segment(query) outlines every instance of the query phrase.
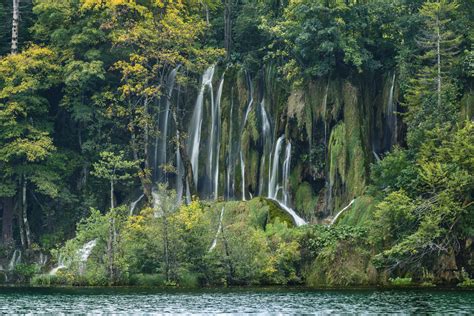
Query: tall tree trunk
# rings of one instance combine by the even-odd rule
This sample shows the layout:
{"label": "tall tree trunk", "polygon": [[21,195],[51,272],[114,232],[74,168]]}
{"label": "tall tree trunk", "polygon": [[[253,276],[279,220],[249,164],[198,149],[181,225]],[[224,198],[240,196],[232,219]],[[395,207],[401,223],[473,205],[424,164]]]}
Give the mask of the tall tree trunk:
{"label": "tall tree trunk", "polygon": [[436,18],[437,30],[436,44],[437,54],[437,101],[438,109],[442,108],[441,107],[441,46],[440,24],[439,18],[438,14]]}
{"label": "tall tree trunk", "polygon": [[[148,174],[149,173],[149,169],[147,169],[148,164],[145,158],[145,164],[144,168],[140,168],[139,177],[141,184],[142,184],[143,192],[149,203],[153,202],[152,201],[152,184],[150,178]],[[132,129],[131,136],[131,145],[133,153],[133,156],[135,161],[139,161],[138,149],[137,147],[138,145],[136,139],[136,135],[134,131]]]}
{"label": "tall tree trunk", "polygon": [[110,209],[113,210],[114,208],[114,183],[112,179],[110,182]]}
{"label": "tall tree trunk", "polygon": [[11,47],[11,53],[15,55],[18,51],[18,43],[19,29],[19,25],[20,7],[19,9],[20,0],[13,0],[13,9],[12,26]]}
{"label": "tall tree trunk", "polygon": [[109,283],[113,285],[115,276],[114,275],[114,247],[116,239],[115,224],[114,198],[114,182],[112,179],[110,182],[110,205],[111,207],[109,213],[110,218],[109,219],[109,234],[107,242],[107,253],[109,261]]}
{"label": "tall tree trunk", "polygon": [[194,182],[193,172],[192,167],[184,142],[182,138],[181,127],[179,123],[177,118],[176,109],[173,107],[171,111],[174,122],[177,129],[176,146],[178,146],[184,169],[185,170],[184,175],[185,179],[189,185],[190,192],[192,197],[197,194]]}
{"label": "tall tree trunk", "polygon": [[2,230],[2,241],[4,245],[12,244],[13,240],[13,217],[14,209],[13,198],[11,197],[6,197],[2,199],[3,201]]}
{"label": "tall tree trunk", "polygon": [[26,247],[28,248],[32,245],[31,238],[31,232],[28,219],[27,212],[27,181],[25,176],[23,176],[22,181],[22,201],[21,206],[22,218],[26,240]]}

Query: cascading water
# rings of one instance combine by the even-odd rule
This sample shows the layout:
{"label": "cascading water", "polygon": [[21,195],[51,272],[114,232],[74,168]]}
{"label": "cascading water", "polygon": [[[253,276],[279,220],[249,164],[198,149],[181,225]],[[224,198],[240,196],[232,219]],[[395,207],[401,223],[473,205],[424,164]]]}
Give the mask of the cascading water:
{"label": "cascading water", "polygon": [[343,213],[344,212],[352,206],[352,205],[355,201],[355,199],[353,199],[349,204],[337,213],[330,223],[330,225],[333,225],[337,220]]}
{"label": "cascading water", "polygon": [[[285,136],[283,135],[278,138],[275,148],[272,164],[272,170],[271,175],[269,179],[269,185],[268,198],[274,201],[279,204],[281,208],[285,210],[292,218],[296,226],[306,225],[306,221],[299,216],[293,209],[288,206],[289,202],[289,177],[290,173],[291,153],[291,143],[287,141],[285,152],[285,156],[282,167],[282,183],[280,186],[278,183],[278,173],[280,157]],[[281,187],[282,190],[283,200],[278,200],[278,192]]]}
{"label": "cascading water", "polygon": [[234,103],[232,99],[231,101],[230,114],[229,118],[231,118],[229,124],[229,141],[228,145],[227,162],[227,183],[226,187],[227,193],[227,199],[231,199],[231,195],[234,191],[234,188],[233,181],[231,181],[234,170],[233,149],[232,151],[233,144],[232,140],[233,130],[233,119],[232,121],[233,115],[233,111]]}
{"label": "cascading water", "polygon": [[269,179],[268,190],[268,197],[272,199],[276,199],[277,198],[278,190],[278,175],[279,159],[282,146],[285,137],[286,136],[282,135],[277,140],[272,161],[272,170],[271,175]]}
{"label": "cascading water", "polygon": [[165,103],[165,109],[163,115],[161,131],[161,136],[160,134],[161,141],[159,146],[160,150],[159,151],[159,155],[157,165],[155,168],[159,168],[163,164],[167,163],[167,157],[168,137],[170,110],[171,100],[176,80],[177,73],[180,67],[178,66],[172,70],[168,76],[167,83],[167,91]]}
{"label": "cascading water", "polygon": [[284,160],[282,173],[283,177],[282,181],[283,195],[283,203],[284,205],[288,205],[289,201],[289,176],[290,172],[291,154],[291,144],[292,143],[288,142],[286,147],[285,156],[285,160]]}
{"label": "cascading water", "polygon": [[21,262],[21,258],[22,254],[20,250],[16,249],[14,251],[11,259],[8,266],[8,270],[10,271],[14,270],[17,265]]}
{"label": "cascading water", "polygon": [[[262,121],[263,148],[263,152],[260,171],[259,184],[260,185],[259,190],[259,195],[262,195],[264,190],[263,186],[266,172],[265,167],[266,157],[269,157],[269,161],[271,163],[271,158],[272,138],[270,121],[267,113],[265,109],[265,101],[263,98],[260,104],[261,119]],[[269,162],[268,170],[268,176],[270,179],[271,171],[271,165]]]}
{"label": "cascading water", "polygon": [[136,207],[140,201],[144,198],[145,195],[143,193],[138,199],[134,201],[130,204],[130,208],[129,215],[132,216]]}
{"label": "cascading water", "polygon": [[79,263],[79,273],[82,274],[85,272],[86,263],[92,252],[97,243],[97,238],[84,244],[81,248],[77,250],[73,259],[65,259],[61,253],[58,259],[58,265],[52,269],[49,273],[49,275],[56,275],[59,270],[69,267],[71,265],[71,261],[74,260]]}
{"label": "cascading water", "polygon": [[56,275],[59,270],[62,269],[66,268],[67,266],[64,260],[64,258],[61,253],[58,258],[58,262],[57,266],[50,270],[49,275]]}
{"label": "cascading water", "polygon": [[191,159],[190,157],[192,167],[194,182],[197,188],[198,184],[198,179],[199,153],[201,137],[201,130],[203,117],[203,112],[204,96],[206,87],[210,89],[211,95],[211,108],[214,108],[214,102],[212,82],[213,77],[215,69],[215,65],[212,65],[203,73],[201,85],[198,96],[196,102],[189,130],[189,134],[190,136],[188,144],[188,150],[191,154]]}
{"label": "cascading water", "polygon": [[[253,86],[252,81],[249,75],[248,74],[247,80],[249,91],[249,99],[247,107],[241,129],[241,136],[242,136],[250,111],[251,111],[254,100],[253,95]],[[242,144],[240,142],[240,158],[241,174],[242,180],[241,178],[242,192],[242,200],[245,201],[246,199],[246,194],[245,173],[245,162],[243,156],[242,148]]]}
{"label": "cascading water", "polygon": [[78,250],[77,254],[79,261],[79,273],[82,274],[85,272],[87,259],[88,259],[97,243],[97,239],[94,239],[85,244],[82,248]]}
{"label": "cascading water", "polygon": [[397,125],[396,108],[394,100],[394,94],[395,82],[396,74],[394,73],[392,78],[387,104],[387,122],[390,133],[391,138],[390,141],[390,146],[391,146],[396,143],[397,139]]}
{"label": "cascading water", "polygon": [[[203,73],[191,120],[188,129],[189,137],[186,144],[190,159],[192,174],[196,188],[200,193],[212,199],[218,199],[220,174],[219,165],[221,133],[221,104],[223,96],[225,74],[223,73],[214,99],[213,80],[215,72],[215,64]],[[305,222],[289,207],[290,201],[290,194],[289,181],[291,165],[291,153],[292,145],[283,134],[275,143],[269,114],[265,106],[265,98],[262,98],[259,107],[255,108],[261,127],[260,137],[261,155],[259,162],[259,170],[256,193],[261,196],[268,192],[267,196],[281,205],[283,209],[290,214],[298,225]],[[240,184],[243,200],[253,196],[252,191],[247,189],[246,166],[246,152],[242,142],[245,129],[251,113],[254,108],[254,89],[251,77],[247,75],[248,98],[246,108],[240,124],[235,121],[234,97],[230,96],[230,111],[227,137],[228,141],[226,157],[226,176],[225,193],[226,199],[234,198],[236,189],[235,178],[236,164],[240,162],[241,179]],[[168,132],[169,128],[170,102],[174,88],[177,69],[176,67],[169,75],[167,88],[168,93],[163,114],[160,119],[162,132],[159,145],[161,149],[158,161],[162,163],[169,163],[167,155]],[[175,146],[176,186],[178,204],[182,199],[185,193],[187,203],[191,202],[189,182],[184,176],[185,171],[179,148]],[[152,193],[155,216],[159,217],[161,213],[158,195],[155,188]],[[199,173],[200,153],[204,147],[206,151],[206,171]],[[207,137],[205,146],[202,141],[203,125],[204,120],[209,120],[210,127],[204,129]],[[209,104],[209,119],[204,119],[205,111],[204,104]],[[131,204],[131,214],[135,208],[141,197],[136,201]],[[328,86],[323,102],[327,103]],[[231,87],[231,94],[235,91]],[[204,186],[201,181],[207,182]],[[240,131],[235,135],[235,130]]]}
{"label": "cascading water", "polygon": [[217,200],[218,196],[218,189],[219,167],[220,136],[220,107],[224,83],[224,73],[221,78],[215,102],[214,101],[212,105],[215,107],[210,110],[212,111],[211,116],[212,123],[209,146],[208,163],[208,169],[211,180],[210,182],[211,184],[212,197]]}
{"label": "cascading water", "polygon": [[209,252],[212,252],[215,247],[216,247],[218,238],[222,230],[222,226],[224,213],[225,209],[226,208],[222,207],[220,215],[219,224],[215,237],[213,241],[209,250]]}

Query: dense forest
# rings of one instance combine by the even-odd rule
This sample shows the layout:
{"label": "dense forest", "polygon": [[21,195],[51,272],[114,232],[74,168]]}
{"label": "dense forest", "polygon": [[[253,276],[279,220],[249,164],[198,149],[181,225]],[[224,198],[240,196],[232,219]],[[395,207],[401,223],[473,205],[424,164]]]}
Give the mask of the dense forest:
{"label": "dense forest", "polygon": [[0,3],[0,208],[1,219],[0,282],[40,285],[113,285],[184,286],[275,285],[342,286],[375,285],[445,285],[474,286],[474,267],[474,3],[468,0],[6,0]]}

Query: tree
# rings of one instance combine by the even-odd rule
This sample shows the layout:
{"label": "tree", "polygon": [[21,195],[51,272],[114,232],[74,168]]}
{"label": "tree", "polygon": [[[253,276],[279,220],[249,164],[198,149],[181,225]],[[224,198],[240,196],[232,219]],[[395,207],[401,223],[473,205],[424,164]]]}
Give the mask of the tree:
{"label": "tree", "polygon": [[117,154],[110,152],[103,152],[100,154],[101,160],[98,162],[93,164],[94,169],[91,173],[99,178],[107,179],[110,184],[110,197],[109,232],[109,236],[107,246],[107,252],[109,259],[109,274],[110,280],[113,284],[115,277],[115,272],[114,261],[115,255],[114,251],[117,240],[116,220],[114,190],[116,184],[120,181],[124,181],[132,178],[134,176],[129,171],[137,167],[137,161],[129,161],[125,160],[123,150]]}
{"label": "tree", "polygon": [[[20,207],[19,222],[21,242],[24,247],[29,247],[33,243],[27,213],[28,186],[30,182],[35,185],[37,190],[51,196],[57,194],[53,183],[48,181],[49,177],[44,177],[43,170],[39,166],[49,158],[56,149],[50,134],[50,124],[48,115],[49,107],[49,100],[43,96],[43,93],[55,85],[58,79],[58,68],[56,64],[54,52],[46,48],[33,46],[19,54],[12,54],[0,60],[0,163],[1,177],[0,194],[4,199],[4,214],[11,212],[12,201],[8,200],[17,196],[17,200]],[[12,219],[11,215],[4,215],[8,219]],[[12,226],[8,223],[3,224],[7,226]]]}
{"label": "tree", "polygon": [[424,21],[425,27],[421,30],[416,40],[419,50],[420,67],[415,77],[411,79],[411,87],[408,91],[406,98],[406,103],[408,107],[407,121],[412,129],[427,129],[435,124],[446,123],[452,123],[456,118],[456,89],[451,75],[456,62],[462,37],[452,31],[452,18],[459,6],[456,1],[444,0],[426,1],[420,9],[419,14]]}

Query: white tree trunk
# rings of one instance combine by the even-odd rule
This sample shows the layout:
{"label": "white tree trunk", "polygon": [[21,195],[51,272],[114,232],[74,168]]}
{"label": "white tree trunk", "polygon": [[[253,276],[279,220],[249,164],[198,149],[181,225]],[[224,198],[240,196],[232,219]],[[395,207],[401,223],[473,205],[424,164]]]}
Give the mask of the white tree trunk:
{"label": "white tree trunk", "polygon": [[31,240],[31,232],[27,215],[27,201],[26,197],[27,195],[27,181],[25,177],[23,177],[22,192],[22,212],[23,222],[26,239],[26,247],[30,247],[32,243]]}
{"label": "white tree trunk", "polygon": [[19,8],[20,0],[13,0],[13,11],[12,26],[11,47],[11,53],[15,55],[18,51],[18,45],[19,25],[19,20],[20,10]]}
{"label": "white tree trunk", "polygon": [[439,17],[437,14],[436,24],[437,22],[437,35],[436,39],[437,57],[437,101],[438,109],[440,109],[441,105],[441,46],[440,48],[441,42],[441,38],[440,29],[441,25],[440,24]]}

